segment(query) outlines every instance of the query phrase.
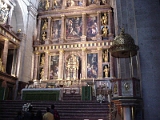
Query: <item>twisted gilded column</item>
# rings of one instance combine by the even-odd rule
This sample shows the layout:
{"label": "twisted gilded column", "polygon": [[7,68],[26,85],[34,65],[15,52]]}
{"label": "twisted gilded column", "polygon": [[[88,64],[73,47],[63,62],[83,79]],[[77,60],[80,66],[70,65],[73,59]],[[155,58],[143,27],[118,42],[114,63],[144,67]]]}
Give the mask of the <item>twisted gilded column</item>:
{"label": "twisted gilded column", "polygon": [[34,55],[34,70],[33,81],[36,82],[37,80],[37,75],[38,71],[37,73],[38,69],[38,62],[39,52],[35,52]]}
{"label": "twisted gilded column", "polygon": [[86,13],[82,13],[82,24],[83,22],[82,27],[82,32],[81,41],[86,41]]}
{"label": "twisted gilded column", "polygon": [[99,10],[97,13],[97,24],[98,32],[96,36],[97,40],[102,40],[101,33],[101,23],[100,25],[101,21],[101,17],[99,16],[101,16],[101,12]]}
{"label": "twisted gilded column", "polygon": [[62,48],[59,52],[59,64],[58,75],[58,79],[60,80],[64,79],[63,78],[64,70],[63,72],[64,66],[63,62],[64,50]]}
{"label": "twisted gilded column", "polygon": [[49,60],[49,52],[47,51],[45,51],[45,57],[44,70],[44,80],[47,81],[48,79],[48,72],[49,64],[48,66]]}
{"label": "twisted gilded column", "polygon": [[87,78],[86,73],[86,68],[87,70],[86,65],[87,67],[86,62],[87,64],[86,57],[86,53],[87,49],[86,48],[82,48],[82,59],[81,57],[82,61],[82,74],[81,72],[82,79],[86,79]]}
{"label": "twisted gilded column", "polygon": [[113,31],[112,20],[113,22],[112,14],[112,10],[109,10],[108,13],[108,20],[109,32],[109,39],[113,39],[113,34],[112,29]]}
{"label": "twisted gilded column", "polygon": [[3,52],[2,61],[4,69],[4,72],[6,72],[6,68],[7,60],[8,53],[9,41],[7,38],[4,42],[4,47]]}
{"label": "twisted gilded column", "polygon": [[50,36],[51,24],[51,17],[46,17],[48,18],[48,22],[47,33],[47,39],[45,40],[45,44],[49,44]]}
{"label": "twisted gilded column", "polygon": [[64,30],[65,26],[65,22],[64,24],[65,20],[65,15],[61,15],[61,36],[60,43],[63,43],[65,35],[65,28]]}
{"label": "twisted gilded column", "polygon": [[100,46],[98,49],[97,47],[98,53],[98,78],[100,78],[100,80],[103,76],[103,72],[102,69],[103,71],[102,64],[103,60],[102,62],[103,58],[102,60],[102,48]]}

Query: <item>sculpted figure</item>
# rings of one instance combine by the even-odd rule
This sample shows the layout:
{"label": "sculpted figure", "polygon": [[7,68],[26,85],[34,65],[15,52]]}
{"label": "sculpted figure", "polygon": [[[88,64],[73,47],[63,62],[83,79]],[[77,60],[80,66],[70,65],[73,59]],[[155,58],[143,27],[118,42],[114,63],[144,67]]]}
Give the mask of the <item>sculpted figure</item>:
{"label": "sculpted figure", "polygon": [[104,62],[108,62],[108,50],[106,50],[105,52],[104,50],[103,57]]}
{"label": "sculpted figure", "polygon": [[45,20],[44,19],[44,23],[42,27],[42,30],[46,30],[48,26],[48,22]]}
{"label": "sculpted figure", "polygon": [[0,71],[3,72],[4,72],[4,70],[1,58],[0,59]]}
{"label": "sculpted figure", "polygon": [[42,69],[40,73],[40,77],[43,81],[44,79],[44,69]]}
{"label": "sculpted figure", "polygon": [[41,65],[44,65],[45,61],[45,58],[44,53],[41,58]]}
{"label": "sculpted figure", "polygon": [[108,29],[105,27],[104,26],[102,30],[102,34],[105,38],[106,37],[108,33]]}
{"label": "sculpted figure", "polygon": [[46,33],[44,31],[42,35],[42,40],[44,40],[45,42],[46,37]]}
{"label": "sculpted figure", "polygon": [[107,14],[105,12],[103,16],[102,15],[102,19],[101,22],[102,20],[102,25],[107,25],[107,21],[108,23],[107,18]]}
{"label": "sculpted figure", "polygon": [[109,73],[109,67],[105,66],[104,70],[103,70],[105,74],[105,78],[107,78]]}
{"label": "sculpted figure", "polygon": [[50,1],[46,0],[45,9],[46,10],[50,9],[49,8],[49,2]]}

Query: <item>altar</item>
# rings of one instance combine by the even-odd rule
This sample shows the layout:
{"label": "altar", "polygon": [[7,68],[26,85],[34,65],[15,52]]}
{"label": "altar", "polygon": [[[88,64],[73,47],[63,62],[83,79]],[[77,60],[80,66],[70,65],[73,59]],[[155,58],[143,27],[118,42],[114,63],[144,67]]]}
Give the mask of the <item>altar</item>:
{"label": "altar", "polygon": [[57,101],[62,100],[63,94],[63,89],[59,88],[32,88],[26,89],[27,88],[23,89],[22,88],[21,95],[21,99],[24,100],[34,100],[49,101]]}

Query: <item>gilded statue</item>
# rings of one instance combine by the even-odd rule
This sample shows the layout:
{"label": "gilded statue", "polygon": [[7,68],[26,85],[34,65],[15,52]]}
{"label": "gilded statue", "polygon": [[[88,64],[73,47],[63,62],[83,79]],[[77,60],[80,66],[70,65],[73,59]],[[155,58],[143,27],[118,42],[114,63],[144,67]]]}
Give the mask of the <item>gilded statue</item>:
{"label": "gilded statue", "polygon": [[56,7],[58,6],[57,0],[53,0],[53,6]]}
{"label": "gilded statue", "polygon": [[101,20],[102,24],[103,25],[107,25],[108,20],[107,19],[107,14],[105,12],[104,15],[103,15]]}
{"label": "gilded statue", "polygon": [[103,72],[104,70],[105,78],[107,78],[109,74],[109,67],[105,66]]}
{"label": "gilded statue", "polygon": [[44,23],[42,27],[42,30],[46,30],[48,26],[48,22],[45,20],[44,19]]}
{"label": "gilded statue", "polygon": [[4,72],[4,69],[1,58],[0,59],[0,71],[3,72]]}
{"label": "gilded statue", "polygon": [[50,1],[46,0],[45,9],[46,10],[50,9],[49,8],[49,2]]}
{"label": "gilded statue", "polygon": [[103,52],[103,58],[104,62],[108,62],[108,50],[107,50]]}
{"label": "gilded statue", "polygon": [[45,41],[46,37],[46,33],[44,31],[42,35],[42,40]]}
{"label": "gilded statue", "polygon": [[40,73],[40,77],[43,81],[44,79],[44,70],[43,67]]}
{"label": "gilded statue", "polygon": [[41,58],[41,62],[40,65],[44,65],[45,61],[45,58],[44,53]]}
{"label": "gilded statue", "polygon": [[108,29],[104,26],[102,29],[102,34],[105,38],[106,37],[108,33]]}

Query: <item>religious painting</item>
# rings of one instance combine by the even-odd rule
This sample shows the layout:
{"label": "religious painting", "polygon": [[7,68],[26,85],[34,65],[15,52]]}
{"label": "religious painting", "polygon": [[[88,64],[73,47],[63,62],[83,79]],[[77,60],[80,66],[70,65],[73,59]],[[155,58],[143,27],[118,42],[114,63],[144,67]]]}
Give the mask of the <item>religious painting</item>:
{"label": "religious painting", "polygon": [[59,55],[54,55],[56,56],[51,56],[50,61],[50,67],[49,78],[51,79],[58,78],[58,71],[59,59]]}
{"label": "religious painting", "polygon": [[84,5],[83,4],[83,0],[67,0],[67,7],[80,6]]}
{"label": "religious painting", "polygon": [[87,19],[87,39],[90,40],[96,40],[96,36],[98,32],[97,21],[97,17],[95,16],[88,16]]}
{"label": "religious painting", "polygon": [[91,54],[87,54],[87,78],[97,78],[98,76],[98,54],[96,53],[89,53]]}
{"label": "religious painting", "polygon": [[51,36],[52,40],[50,41],[54,42],[58,42],[59,37],[60,39],[61,33],[61,20],[54,20],[52,23],[52,32]]}
{"label": "religious painting", "polygon": [[80,38],[80,37],[82,34],[82,18],[80,17],[76,17],[72,18],[67,18],[66,21],[66,39],[73,39]]}

